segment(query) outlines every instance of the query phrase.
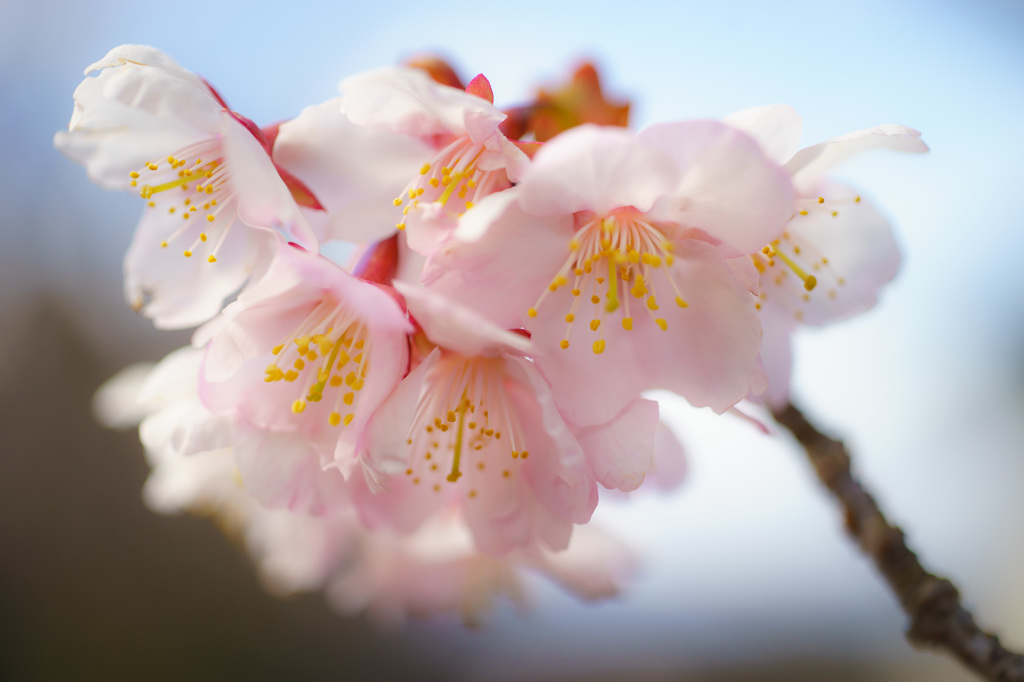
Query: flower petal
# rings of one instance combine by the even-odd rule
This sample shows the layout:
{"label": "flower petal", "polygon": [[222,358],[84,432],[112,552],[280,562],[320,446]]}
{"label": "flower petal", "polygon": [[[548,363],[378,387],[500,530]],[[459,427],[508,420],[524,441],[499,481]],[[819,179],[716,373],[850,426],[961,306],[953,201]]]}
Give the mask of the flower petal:
{"label": "flower petal", "polygon": [[794,197],[790,181],[786,173],[766,156],[756,141],[741,131],[716,121],[687,121],[652,126],[639,133],[638,139],[672,157],[676,163],[681,180],[668,199],[659,203],[647,217],[701,230],[721,244],[725,256],[735,256],[756,251],[780,233],[792,214]]}
{"label": "flower petal", "polygon": [[321,238],[362,242],[378,240],[393,234],[400,212],[391,203],[418,171],[424,160],[431,156],[431,147],[418,139],[354,124],[340,111],[341,99],[335,98],[322,104],[306,108],[298,117],[281,125],[273,150],[274,161],[306,183],[327,210],[327,223]]}
{"label": "flower petal", "polygon": [[885,124],[872,128],[852,132],[800,150],[784,167],[792,175],[794,184],[802,190],[814,184],[821,175],[852,156],[871,149],[885,149],[913,153],[923,153],[928,151],[928,146],[922,141],[920,132],[908,127],[892,124]]}
{"label": "flower petal", "polygon": [[657,402],[638,398],[629,403],[623,411],[609,422],[580,430],[577,435],[597,479],[604,487],[629,492],[639,487],[652,465],[654,452],[656,426],[659,422],[659,410]]}
{"label": "flower petal", "polygon": [[672,190],[678,183],[678,172],[671,160],[649,145],[639,144],[633,133],[618,127],[604,127],[587,124],[572,129],[557,136],[540,149],[523,175],[520,186],[522,210],[537,216],[554,216],[587,210],[599,214],[607,213],[617,208],[631,206],[645,212],[658,198]]}
{"label": "flower petal", "polygon": [[766,156],[780,165],[791,159],[799,147],[802,130],[802,119],[790,105],[767,105],[752,108],[733,113],[723,118],[722,122],[740,130],[754,138],[761,146]]}

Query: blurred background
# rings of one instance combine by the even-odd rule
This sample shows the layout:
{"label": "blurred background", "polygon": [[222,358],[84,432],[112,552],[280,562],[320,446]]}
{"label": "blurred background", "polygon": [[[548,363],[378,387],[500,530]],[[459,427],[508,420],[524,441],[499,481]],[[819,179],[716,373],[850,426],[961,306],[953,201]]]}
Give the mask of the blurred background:
{"label": "blurred background", "polygon": [[142,206],[136,197],[102,191],[52,148],[52,133],[66,125],[83,68],[120,43],[152,43],[214,84],[236,110],[265,125],[333,96],[340,77],[425,52],[441,53],[466,76],[485,72],[501,107],[527,100],[538,85],[560,83],[584,57],[598,62],[609,94],[633,100],[633,126],[681,118],[716,117],[757,104],[790,103],[805,117],[804,144],[888,121],[914,126],[933,149],[927,157],[872,153],[840,168],[842,179],[864,190],[893,222],[906,257],[902,272],[875,310],[855,320],[799,337],[794,399],[821,427],[848,440],[857,470],[930,569],[953,578],[980,622],[1019,651],[1024,643],[1024,295],[1021,187],[1024,176],[1024,5],[1014,2],[533,2],[460,4],[223,2],[198,5],[0,0],[0,434],[0,679],[324,679],[357,674],[361,679],[618,680],[969,680],[969,675],[943,656],[914,651],[903,640],[904,617],[871,566],[844,536],[839,515],[800,455],[784,437],[765,438],[744,423],[665,400],[664,411],[690,451],[690,477],[680,492],[601,505],[596,518],[625,536],[644,558],[643,573],[622,599],[596,606],[581,604],[538,581],[531,614],[501,608],[488,627],[473,631],[443,619],[391,631],[332,613],[318,593],[279,601],[263,592],[248,558],[205,519],[160,517],[145,509],[139,493],[147,471],[135,434],[103,431],[90,416],[90,395],[103,380],[132,361],[153,361],[188,341],[188,333],[157,332],[122,302],[120,265]]}

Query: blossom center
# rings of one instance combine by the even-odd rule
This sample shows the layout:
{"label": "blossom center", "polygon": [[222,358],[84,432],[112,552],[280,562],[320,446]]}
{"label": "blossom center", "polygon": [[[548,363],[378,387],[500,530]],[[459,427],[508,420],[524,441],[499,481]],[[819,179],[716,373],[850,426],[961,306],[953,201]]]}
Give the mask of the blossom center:
{"label": "blossom center", "polygon": [[468,136],[463,136],[448,145],[422,166],[418,176],[412,180],[400,196],[393,201],[394,206],[404,206],[402,220],[395,226],[400,230],[406,229],[405,217],[422,204],[435,202],[457,216],[472,208],[474,200],[478,197],[485,196],[507,185],[507,177],[503,169],[491,170],[481,170],[477,165],[486,150],[483,144],[473,142]]}
{"label": "blossom center", "polygon": [[469,499],[477,498],[480,492],[513,480],[519,467],[529,456],[524,435],[506,391],[504,360],[500,358],[468,357],[445,352],[425,376],[424,385],[406,441],[410,449],[409,464],[406,473],[415,485],[429,485],[439,494],[446,483],[456,483],[465,475]]}
{"label": "blossom center", "polygon": [[761,309],[761,303],[769,298],[768,288],[772,290],[771,298],[791,310],[797,320],[803,319],[802,305],[812,300],[812,292],[818,289],[819,279],[827,280],[826,294],[831,300],[838,296],[838,287],[845,286],[846,280],[835,271],[826,255],[805,239],[800,239],[793,234],[793,230],[802,231],[800,223],[810,216],[828,215],[834,218],[839,215],[843,204],[861,202],[860,196],[847,199],[834,199],[826,201],[823,197],[798,200],[797,211],[791,219],[789,229],[783,232],[780,238],[772,241],[758,252],[750,256],[760,275],[759,301],[756,305],[757,309]]}
{"label": "blossom center", "polygon": [[264,380],[269,383],[280,381],[297,382],[301,387],[298,398],[291,403],[291,411],[296,414],[304,412],[308,403],[322,403],[325,394],[334,394],[333,407],[326,419],[331,426],[349,425],[353,419],[359,392],[363,388],[368,372],[368,358],[370,343],[367,327],[362,320],[341,305],[325,299],[319,303],[299,326],[271,351],[276,359],[266,368]]}
{"label": "blossom center", "polygon": [[218,216],[230,205],[232,198],[229,169],[224,161],[220,140],[210,139],[187,147],[169,155],[162,162],[149,162],[141,169],[130,173],[132,187],[139,187],[140,196],[147,201],[150,210],[164,211],[171,216],[180,216],[182,222],[159,243],[163,249],[176,240],[190,241],[190,245],[183,250],[184,257],[190,257],[214,236],[218,237],[207,255],[207,262],[214,263],[233,223],[230,219],[217,221]]}
{"label": "blossom center", "polygon": [[674,263],[673,244],[659,228],[647,222],[632,211],[619,211],[608,215],[584,219],[568,245],[570,254],[554,278],[533,307],[527,311],[530,317],[536,317],[547,295],[571,284],[572,304],[565,316],[567,327],[560,345],[563,350],[569,348],[571,336],[576,320],[588,300],[590,308],[589,329],[598,336],[591,344],[594,354],[602,354],[606,344],[603,333],[604,321],[608,316],[619,316],[623,330],[632,331],[634,322],[632,308],[639,306],[662,331],[668,328],[668,321],[660,313],[659,295],[673,295],[678,308],[689,307],[672,276],[671,269]]}

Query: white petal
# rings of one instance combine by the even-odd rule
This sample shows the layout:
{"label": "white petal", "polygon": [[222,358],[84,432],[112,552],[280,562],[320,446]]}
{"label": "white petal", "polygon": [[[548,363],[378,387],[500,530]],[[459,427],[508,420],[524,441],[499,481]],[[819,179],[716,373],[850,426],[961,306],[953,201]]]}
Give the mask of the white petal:
{"label": "white petal", "polygon": [[432,148],[415,137],[400,135],[353,124],[340,110],[340,97],[316,106],[308,107],[298,117],[281,125],[273,150],[274,161],[304,182],[327,210],[328,220],[324,239],[341,239],[358,242],[375,241],[393,234],[402,211],[391,203],[418,173],[421,166],[432,154]]}
{"label": "white petal", "polygon": [[315,250],[317,246],[316,238],[262,145],[249,130],[225,111],[221,123],[225,160],[231,172],[230,183],[237,202],[238,217],[249,226],[261,228],[281,230],[289,239]]}
{"label": "white petal", "polygon": [[466,133],[466,118],[472,116],[477,126],[487,120],[494,131],[506,115],[485,100],[457,89],[436,83],[423,71],[409,67],[388,67],[354,75],[343,80],[340,85],[343,95],[342,110],[355,124],[377,127],[396,133],[425,138],[445,134],[458,136]]}
{"label": "white petal", "polygon": [[800,150],[784,167],[792,175],[794,184],[801,190],[812,186],[821,175],[852,156],[871,149],[885,149],[913,153],[923,153],[928,151],[928,146],[920,139],[921,133],[909,127],[892,124],[884,124],[873,128],[852,132]]}
{"label": "white petal", "polygon": [[759,142],[767,157],[780,164],[786,163],[798,149],[802,131],[802,119],[790,105],[766,105],[743,110],[726,116],[722,122],[743,131]]}

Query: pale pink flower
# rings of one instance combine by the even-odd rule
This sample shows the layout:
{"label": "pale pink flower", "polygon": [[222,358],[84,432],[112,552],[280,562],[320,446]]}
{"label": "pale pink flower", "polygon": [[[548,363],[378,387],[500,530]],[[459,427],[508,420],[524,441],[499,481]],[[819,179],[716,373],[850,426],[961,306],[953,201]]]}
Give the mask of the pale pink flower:
{"label": "pale pink flower", "polygon": [[919,154],[929,150],[917,130],[890,124],[853,132],[797,151],[802,125],[799,115],[787,105],[757,107],[728,116],[724,122],[748,131],[791,174],[796,197],[791,221],[750,257],[759,273],[759,306],[764,332],[761,354],[770,385],[763,397],[770,405],[781,405],[788,398],[791,357],[790,336],[799,324],[819,325],[842,319],[872,307],[882,286],[894,278],[900,265],[900,254],[887,220],[856,190],[830,180],[823,174],[849,157],[871,149],[888,149]]}
{"label": "pale pink flower", "polygon": [[[387,288],[355,278],[328,260],[293,245],[281,244],[264,277],[248,287],[222,314],[196,331],[194,345],[208,345],[200,384],[204,404],[217,413],[231,413],[261,429],[301,433],[322,453],[323,463],[339,466],[346,474],[355,465],[368,419],[406,373],[408,361],[407,333],[412,331],[404,312]],[[265,447],[267,459],[273,459],[273,448]]]}
{"label": "pale pink flower", "polygon": [[148,204],[125,260],[125,291],[130,304],[164,328],[191,327],[217,314],[225,298],[240,287],[271,251],[270,230],[280,230],[290,238],[315,248],[316,242],[286,183],[295,181],[274,168],[264,136],[252,122],[229,110],[218,94],[202,78],[181,68],[163,53],[149,46],[122,45],[86,69],[86,75],[98,70],[97,77],[87,77],[75,91],[75,107],[67,132],[57,132],[54,144],[65,154],[84,165],[92,179],[105,187],[136,190]]}
{"label": "pale pink flower", "polygon": [[719,122],[697,121],[656,126],[637,134],[616,128],[581,126],[560,135],[541,148],[516,187],[486,199],[464,217],[448,245],[433,255],[423,281],[507,327],[525,326],[540,352],[539,366],[552,385],[558,403],[572,422],[584,426],[612,420],[643,389],[663,387],[681,394],[693,404],[724,411],[748,393],[765,387],[757,356],[761,332],[749,287],[757,281],[750,262],[737,264],[734,258],[760,247],[783,226],[791,214],[792,192],[786,173],[764,156],[754,139]]}
{"label": "pale pink flower", "polygon": [[[121,372],[101,388],[94,402],[102,422],[121,427],[140,421],[146,455],[152,469],[144,488],[144,500],[154,511],[164,514],[190,513],[212,517],[226,533],[240,538],[257,566],[266,588],[277,595],[324,588],[333,606],[347,613],[367,612],[374,620],[390,625],[407,617],[456,613],[469,624],[484,620],[499,597],[523,603],[526,593],[521,577],[524,570],[545,575],[584,600],[616,596],[637,568],[633,554],[620,540],[592,527],[579,528],[565,552],[517,552],[500,559],[478,553],[458,513],[447,509],[431,517],[410,537],[381,529],[369,531],[360,522],[354,508],[345,504],[344,486],[337,471],[319,471],[324,491],[333,491],[334,503],[316,516],[284,509],[268,509],[254,498],[253,481],[235,466],[237,441],[226,419],[206,411],[198,401],[197,382],[202,352],[189,348],[174,352],[155,366],[137,366]],[[299,438],[293,434],[267,434],[271,439]],[[204,431],[218,433],[215,438],[198,439],[196,435]],[[315,453],[305,455],[317,471]]]}
{"label": "pale pink flower", "polygon": [[436,347],[403,381],[379,409],[368,430],[367,448],[370,465],[380,474],[376,479],[386,490],[382,492],[357,487],[354,492],[357,505],[370,526],[386,525],[409,533],[436,509],[458,504],[481,552],[496,555],[537,544],[560,550],[566,546],[574,523],[588,522],[598,496],[582,447],[555,407],[548,387],[526,355],[531,346],[524,336],[502,330],[477,315],[423,289],[395,283],[406,299],[410,313]]}
{"label": "pale pink flower", "polygon": [[394,200],[398,229],[408,229],[410,247],[427,256],[447,238],[457,219],[485,195],[508,188],[517,178],[529,159],[516,143],[508,140],[498,127],[507,116],[494,106],[490,84],[482,75],[476,77],[464,91],[437,83],[421,70],[408,67],[391,67],[355,75],[342,81],[342,111],[356,124],[378,128],[394,134],[412,136],[430,144],[435,151],[424,156],[399,197]]}
{"label": "pale pink flower", "polygon": [[339,610],[351,613],[365,610],[370,617],[383,624],[398,624],[410,615],[425,616],[447,613],[457,614],[466,624],[476,625],[486,620],[494,609],[499,598],[505,598],[522,607],[528,606],[530,594],[521,577],[526,572],[536,573],[554,581],[577,597],[589,601],[610,598],[621,592],[626,581],[636,573],[637,561],[632,551],[619,539],[591,525],[580,527],[574,533],[568,548],[557,553],[541,549],[515,551],[499,558],[480,553],[457,511],[446,509],[433,514],[411,535],[399,535],[384,529],[369,531],[358,562],[353,562],[349,571],[340,572],[329,581],[326,589],[329,600]]}

